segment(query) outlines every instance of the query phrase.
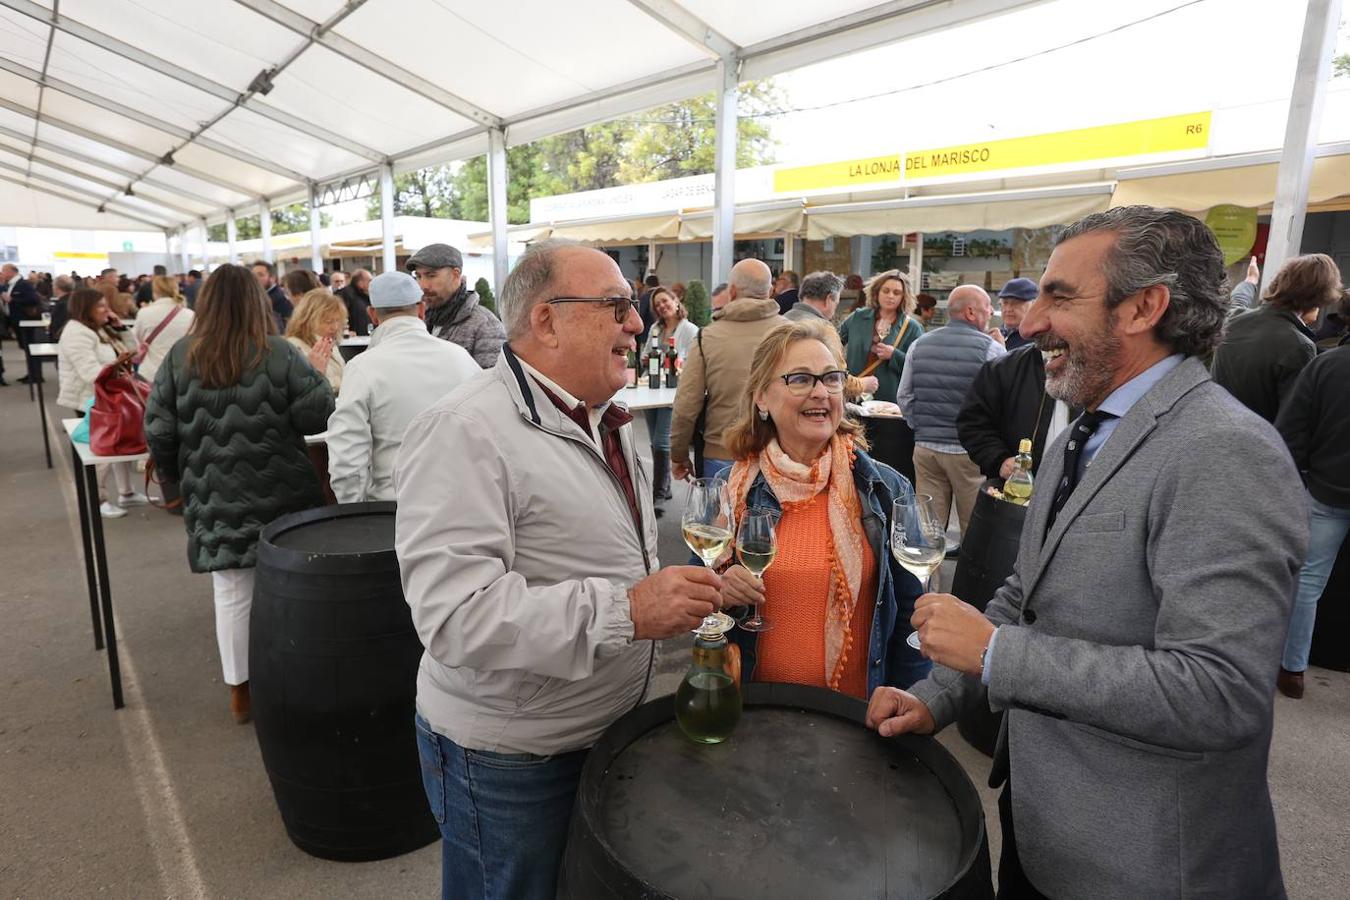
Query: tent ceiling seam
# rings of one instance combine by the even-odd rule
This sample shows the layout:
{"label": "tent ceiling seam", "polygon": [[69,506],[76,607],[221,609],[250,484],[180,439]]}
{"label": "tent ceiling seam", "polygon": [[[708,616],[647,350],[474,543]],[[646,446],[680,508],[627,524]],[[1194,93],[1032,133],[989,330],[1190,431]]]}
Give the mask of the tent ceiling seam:
{"label": "tent ceiling seam", "polygon": [[727,37],[718,32],[702,19],[672,0],[627,0],[630,4],[675,34],[681,37],[714,59],[736,56],[741,48]]}

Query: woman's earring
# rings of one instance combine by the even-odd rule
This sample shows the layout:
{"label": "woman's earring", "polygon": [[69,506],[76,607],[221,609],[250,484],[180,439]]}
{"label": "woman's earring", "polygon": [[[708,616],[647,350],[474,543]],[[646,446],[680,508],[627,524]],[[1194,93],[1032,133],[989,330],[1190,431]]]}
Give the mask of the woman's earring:
{"label": "woman's earring", "polygon": [[762,408],[758,408],[758,414],[760,421],[766,421],[770,418],[767,409]]}

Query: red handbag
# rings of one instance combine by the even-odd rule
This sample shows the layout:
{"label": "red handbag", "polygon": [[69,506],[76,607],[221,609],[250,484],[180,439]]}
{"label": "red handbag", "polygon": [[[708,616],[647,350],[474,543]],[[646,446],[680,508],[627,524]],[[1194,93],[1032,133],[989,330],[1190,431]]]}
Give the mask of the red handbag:
{"label": "red handbag", "polygon": [[148,383],[134,375],[128,362],[109,364],[101,370],[94,382],[95,400],[89,412],[90,449],[98,456],[120,456],[144,453],[148,450],[144,429],[145,408],[150,388]]}

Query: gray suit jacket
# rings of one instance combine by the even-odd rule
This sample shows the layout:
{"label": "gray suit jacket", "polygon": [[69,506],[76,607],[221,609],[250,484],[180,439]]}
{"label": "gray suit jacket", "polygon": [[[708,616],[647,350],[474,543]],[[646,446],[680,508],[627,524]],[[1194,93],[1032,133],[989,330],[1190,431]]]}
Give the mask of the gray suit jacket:
{"label": "gray suit jacket", "polygon": [[[1046,527],[1054,486],[1061,478],[1065,432],[1045,452],[1013,574],[990,602],[986,615],[1001,627],[990,662],[988,703],[1005,715],[1017,845],[1022,865],[1037,889],[1056,898],[1263,898],[1284,896],[1267,772],[1275,679],[1307,537],[1307,508],[1297,473],[1276,431],[1211,381],[1200,362],[1186,360],[1131,407],[1093,461],[1047,535]],[[940,728],[987,694],[978,679],[938,666],[931,677],[910,690],[928,704]]]}

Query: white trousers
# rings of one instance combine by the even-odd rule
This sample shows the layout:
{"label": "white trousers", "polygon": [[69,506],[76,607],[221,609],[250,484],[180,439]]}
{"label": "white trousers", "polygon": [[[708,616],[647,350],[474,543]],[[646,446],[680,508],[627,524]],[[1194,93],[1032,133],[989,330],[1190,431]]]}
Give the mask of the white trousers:
{"label": "white trousers", "polygon": [[254,568],[212,571],[216,620],[216,628],[224,681],[231,686],[246,683],[249,677],[248,655],[249,624],[255,572]]}
{"label": "white trousers", "polygon": [[134,490],[132,481],[133,463],[126,462],[103,465],[97,468],[104,470],[103,487],[106,501],[117,506],[120,494],[131,494]]}

